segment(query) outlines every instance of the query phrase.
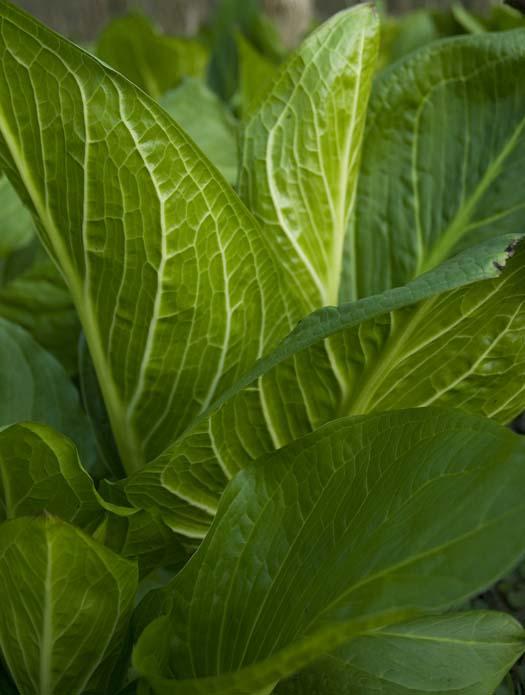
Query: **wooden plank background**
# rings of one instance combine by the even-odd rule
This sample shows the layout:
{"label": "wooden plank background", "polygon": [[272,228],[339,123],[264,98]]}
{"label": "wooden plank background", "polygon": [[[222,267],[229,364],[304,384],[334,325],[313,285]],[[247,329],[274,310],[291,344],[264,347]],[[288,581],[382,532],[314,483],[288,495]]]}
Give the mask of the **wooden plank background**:
{"label": "wooden plank background", "polygon": [[[112,17],[124,13],[130,9],[138,8],[155,18],[170,33],[194,33],[200,24],[208,15],[216,0],[14,0],[21,6],[58,31],[78,40],[91,40],[96,36],[102,26]],[[297,22],[298,18],[312,11],[315,0],[263,0],[269,11],[278,17],[283,25],[287,22]],[[392,11],[404,11],[418,7],[433,6],[442,7],[449,3],[445,0],[390,0],[386,3]],[[319,16],[328,15],[352,3],[352,0],[317,0],[315,10]],[[477,10],[489,5],[490,0],[464,0],[465,4]],[[295,14],[295,19],[290,18]]]}

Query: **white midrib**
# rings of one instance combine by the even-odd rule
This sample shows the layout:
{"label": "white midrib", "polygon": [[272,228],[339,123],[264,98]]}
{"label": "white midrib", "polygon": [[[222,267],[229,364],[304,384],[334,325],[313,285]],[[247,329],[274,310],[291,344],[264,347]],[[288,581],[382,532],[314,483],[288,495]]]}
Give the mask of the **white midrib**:
{"label": "white midrib", "polygon": [[[357,185],[357,176],[354,181],[352,191],[348,191],[352,166],[351,159],[352,148],[354,140],[358,109],[361,95],[362,77],[366,31],[363,30],[358,51],[358,60],[356,68],[356,79],[351,122],[347,129],[344,153],[340,161],[341,166],[340,171],[340,193],[338,216],[338,223],[332,248],[332,271],[329,276],[327,292],[328,304],[336,306],[339,304],[339,296],[342,277],[342,272],[345,238],[349,228],[349,220],[355,197]],[[356,255],[355,236],[352,240],[353,251],[351,255],[351,262],[354,267],[351,277],[355,277]],[[359,150],[361,143],[359,143],[357,150]],[[366,103],[362,106],[366,109]]]}
{"label": "white midrib", "polygon": [[59,263],[59,269],[66,278],[75,305],[83,326],[110,419],[113,432],[127,472],[131,473],[142,465],[141,461],[136,461],[135,434],[129,431],[124,414],[124,410],[105,356],[100,335],[94,314],[91,298],[85,298],[83,284],[72,264],[69,256],[55,223],[40,196],[32,176],[18,147],[17,141],[10,129],[3,110],[0,110],[0,131],[39,218],[47,232],[51,244]]}
{"label": "white midrib", "polygon": [[51,680],[52,672],[52,658],[53,642],[52,637],[53,631],[52,608],[52,544],[46,532],[46,573],[44,587],[43,612],[42,621],[42,630],[40,644],[40,666],[39,671],[40,695],[52,695],[52,684]]}

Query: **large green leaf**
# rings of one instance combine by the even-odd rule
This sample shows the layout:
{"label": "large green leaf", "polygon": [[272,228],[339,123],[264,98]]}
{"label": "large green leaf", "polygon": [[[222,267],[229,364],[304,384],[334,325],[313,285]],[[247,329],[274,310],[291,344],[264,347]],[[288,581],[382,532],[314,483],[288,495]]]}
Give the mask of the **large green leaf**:
{"label": "large green leaf", "polygon": [[0,316],[20,325],[30,332],[35,340],[59,360],[71,375],[78,371],[77,347],[80,331],[78,318],[68,290],[58,271],[50,259],[43,257],[43,253],[39,250],[33,263],[0,288]]}
{"label": "large green leaf", "polygon": [[0,259],[2,259],[11,253],[27,245],[31,240],[34,234],[34,226],[29,212],[23,205],[18,196],[6,177],[0,173]]}
{"label": "large green leaf", "polygon": [[215,523],[194,557],[170,585],[171,611],[148,626],[138,641],[133,663],[158,693],[243,695],[263,691],[323,653],[374,628],[404,621],[415,613],[443,609],[476,593],[511,567],[525,550],[524,443],[520,437],[484,419],[432,408],[337,420],[251,466],[236,477],[224,493]]}
{"label": "large green leaf", "polygon": [[53,356],[40,347],[24,329],[0,318],[0,427],[24,421],[32,421],[49,425],[72,438],[78,447],[85,465],[89,468],[94,458],[94,437],[88,420],[81,407],[78,394],[64,369]]}
{"label": "large green leaf", "polygon": [[372,6],[363,5],[331,18],[307,39],[285,65],[271,91],[246,125],[242,158],[240,193],[265,230],[279,245],[283,264],[303,295],[310,310],[337,302],[344,240],[355,193],[367,104],[378,51],[378,21]]}
{"label": "large green leaf", "polygon": [[494,240],[462,254],[404,287],[339,307],[321,309],[305,319],[279,347],[252,370],[216,404],[214,412],[127,483],[127,495],[138,507],[162,509],[166,521],[175,529],[191,535],[204,536],[227,480],[246,464],[340,416],[436,404],[459,408],[506,423],[525,408],[525,367],[523,307],[525,300],[525,248],[520,246],[518,252],[508,261],[514,250],[506,239]]}
{"label": "large green leaf", "polygon": [[203,76],[205,71],[208,58],[206,46],[198,40],[178,37],[170,37],[157,33],[147,18],[139,14],[131,14],[112,21],[102,33],[98,42],[96,52],[100,58],[119,71],[152,96],[158,98],[168,90],[174,87],[186,76]]}
{"label": "large green leaf", "polygon": [[0,158],[8,174],[38,217],[41,239],[63,271],[82,322],[124,466],[130,472],[156,456],[264,352],[282,338],[306,310],[283,286],[267,237],[231,189],[162,108],[132,84],[77,47],[59,37],[14,6],[2,1],[0,5]]}
{"label": "large green leaf", "polygon": [[522,627],[510,616],[502,613],[477,611],[439,616],[388,627],[352,641],[329,656],[324,657],[311,667],[278,686],[276,695],[370,695],[380,693],[384,695],[420,695],[427,693],[437,695],[492,695],[512,665],[525,650],[525,635]]}
{"label": "large green leaf", "polygon": [[13,519],[22,516],[35,516],[47,512],[77,526],[93,530],[105,513],[95,492],[92,480],[80,464],[77,452],[72,442],[45,426],[31,423],[10,426],[0,432],[0,520]]}
{"label": "large green leaf", "polygon": [[97,543],[77,529],[61,521],[49,517],[36,519],[22,518],[0,524],[0,580],[2,587],[2,600],[0,604],[0,648],[7,665],[20,691],[27,695],[77,695],[87,689],[90,682],[99,684],[96,693],[115,693],[108,675],[112,668],[111,661],[121,650],[137,586],[136,567]]}
{"label": "large green leaf", "polygon": [[166,110],[191,137],[204,153],[230,183],[236,184],[238,176],[238,123],[226,107],[212,91],[201,81],[194,79],[187,79],[178,88],[167,93],[161,100],[161,104]]}
{"label": "large green leaf", "polygon": [[458,251],[488,238],[521,230],[524,209],[525,89],[522,81],[515,78],[525,70],[525,30],[456,38],[436,43],[418,52],[384,72],[377,81],[370,103],[355,211],[349,230],[342,297],[344,301],[370,295],[405,283]]}

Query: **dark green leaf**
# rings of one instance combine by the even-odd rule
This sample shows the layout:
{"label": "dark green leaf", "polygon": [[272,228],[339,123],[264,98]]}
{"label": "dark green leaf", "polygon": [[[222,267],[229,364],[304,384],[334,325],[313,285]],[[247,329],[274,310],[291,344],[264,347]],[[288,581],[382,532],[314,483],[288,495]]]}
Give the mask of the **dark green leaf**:
{"label": "dark green leaf", "polygon": [[[0,645],[2,653],[20,691],[26,695],[76,695],[93,687],[89,683],[104,684],[126,632],[137,584],[137,572],[133,564],[119,557],[73,527],[49,517],[37,519],[22,518],[0,524],[0,580],[2,587],[2,600],[0,604]],[[111,694],[116,691],[97,686],[96,692]]]}
{"label": "dark green leaf", "polygon": [[155,620],[141,635],[134,656],[135,667],[147,678],[157,695],[213,695],[270,692],[276,682],[341,644],[377,628],[405,621],[416,613],[445,609],[476,593],[514,565],[525,549],[524,441],[506,429],[478,418],[432,408],[337,420],[246,469],[234,479],[222,497],[216,521],[195,555],[171,584],[172,608],[167,616]]}

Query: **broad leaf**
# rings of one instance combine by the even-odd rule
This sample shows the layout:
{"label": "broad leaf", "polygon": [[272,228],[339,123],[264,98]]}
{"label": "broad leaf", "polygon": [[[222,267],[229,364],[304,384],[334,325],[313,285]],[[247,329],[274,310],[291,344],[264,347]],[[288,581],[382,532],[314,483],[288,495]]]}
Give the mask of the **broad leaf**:
{"label": "broad leaf", "polygon": [[525,408],[523,330],[525,246],[508,261],[515,249],[503,238],[468,251],[404,287],[337,308],[323,308],[309,317],[272,353],[262,361],[216,403],[212,414],[127,483],[128,498],[139,507],[160,509],[171,527],[188,535],[204,536],[227,480],[246,464],[338,417],[410,407],[436,405],[459,408],[507,423]]}
{"label": "broad leaf", "polygon": [[123,74],[153,97],[158,98],[168,90],[176,86],[184,77],[191,76],[199,77],[204,75],[208,58],[206,46],[196,39],[165,36],[157,32],[145,16],[138,14],[132,14],[113,20],[105,29],[98,42],[96,52],[100,58]]}
{"label": "broad leaf", "polygon": [[522,627],[511,617],[503,613],[478,611],[426,618],[412,622],[388,627],[352,641],[329,656],[324,657],[311,667],[278,686],[276,695],[369,695],[380,693],[384,695],[420,695],[424,693],[439,695],[492,695],[512,665],[525,650],[525,634]]}
{"label": "broad leaf", "polygon": [[39,220],[39,234],[65,275],[86,336],[124,466],[129,473],[164,450],[227,387],[290,330],[307,309],[284,286],[266,236],[230,188],[163,109],[132,84],[77,47],[48,30],[17,8],[3,1],[0,5],[0,161]]}
{"label": "broad leaf", "polygon": [[[22,518],[0,524],[0,580],[2,587],[2,600],[0,604],[0,648],[7,665],[20,691],[27,695],[75,695],[89,690],[89,682],[106,683],[108,663],[118,654],[127,626],[137,585],[137,572],[133,564],[119,557],[94,541],[79,530],[61,521],[49,517],[37,519]],[[103,687],[95,690],[102,694],[116,692]]]}
{"label": "broad leaf", "polygon": [[33,263],[0,288],[0,316],[20,325],[28,331],[39,344],[54,355],[71,375],[78,371],[77,348],[80,328],[78,318],[70,294],[54,264],[39,251]]}
{"label": "broad leaf", "polygon": [[17,194],[5,176],[0,173],[0,259],[4,258],[13,252],[27,245],[31,240],[34,234],[34,226],[29,211],[24,207]]}
{"label": "broad leaf", "polygon": [[46,512],[80,527],[92,530],[102,521],[104,511],[95,492],[91,478],[81,466],[76,449],[71,441],[43,425],[28,423],[9,427],[0,431],[0,521],[25,516],[36,516]]}
{"label": "broad leaf", "polygon": [[279,78],[264,101],[245,126],[240,183],[240,193],[267,233],[279,243],[281,262],[303,295],[310,310],[337,303],[344,241],[351,207],[354,199],[368,98],[378,50],[378,20],[371,6],[364,5],[333,17],[307,38],[282,69]]}
{"label": "broad leaf", "polygon": [[344,301],[371,295],[405,283],[458,251],[490,238],[520,230],[525,206],[523,197],[525,144],[525,89],[522,81],[515,78],[525,70],[525,29],[509,33],[462,37],[433,44],[387,70],[378,79],[370,102],[355,211],[349,230],[345,276],[341,296]]}
{"label": "broad leaf", "polygon": [[237,37],[237,47],[239,55],[239,74],[241,109],[243,119],[248,119],[260,105],[263,99],[268,93],[276,80],[279,73],[279,66],[261,53],[240,33]]}
{"label": "broad leaf", "polygon": [[141,634],[133,662],[158,693],[236,695],[270,691],[277,681],[326,652],[375,628],[403,621],[415,613],[443,609],[478,592],[515,563],[525,549],[524,441],[515,434],[483,419],[431,408],[339,420],[284,448],[240,473],[225,491],[215,523],[194,557],[172,582],[170,614],[156,620]]}
{"label": "broad leaf", "polygon": [[89,468],[93,461],[94,438],[90,425],[80,405],[78,394],[64,369],[53,356],[40,347],[24,329],[0,318],[0,427],[20,422],[29,421],[46,424],[67,435],[74,441],[79,449],[84,464]]}
{"label": "broad leaf", "polygon": [[236,184],[238,176],[238,123],[218,97],[202,82],[195,79],[186,79],[180,87],[167,93],[161,100],[161,104],[166,110],[189,135],[204,153],[230,183]]}

